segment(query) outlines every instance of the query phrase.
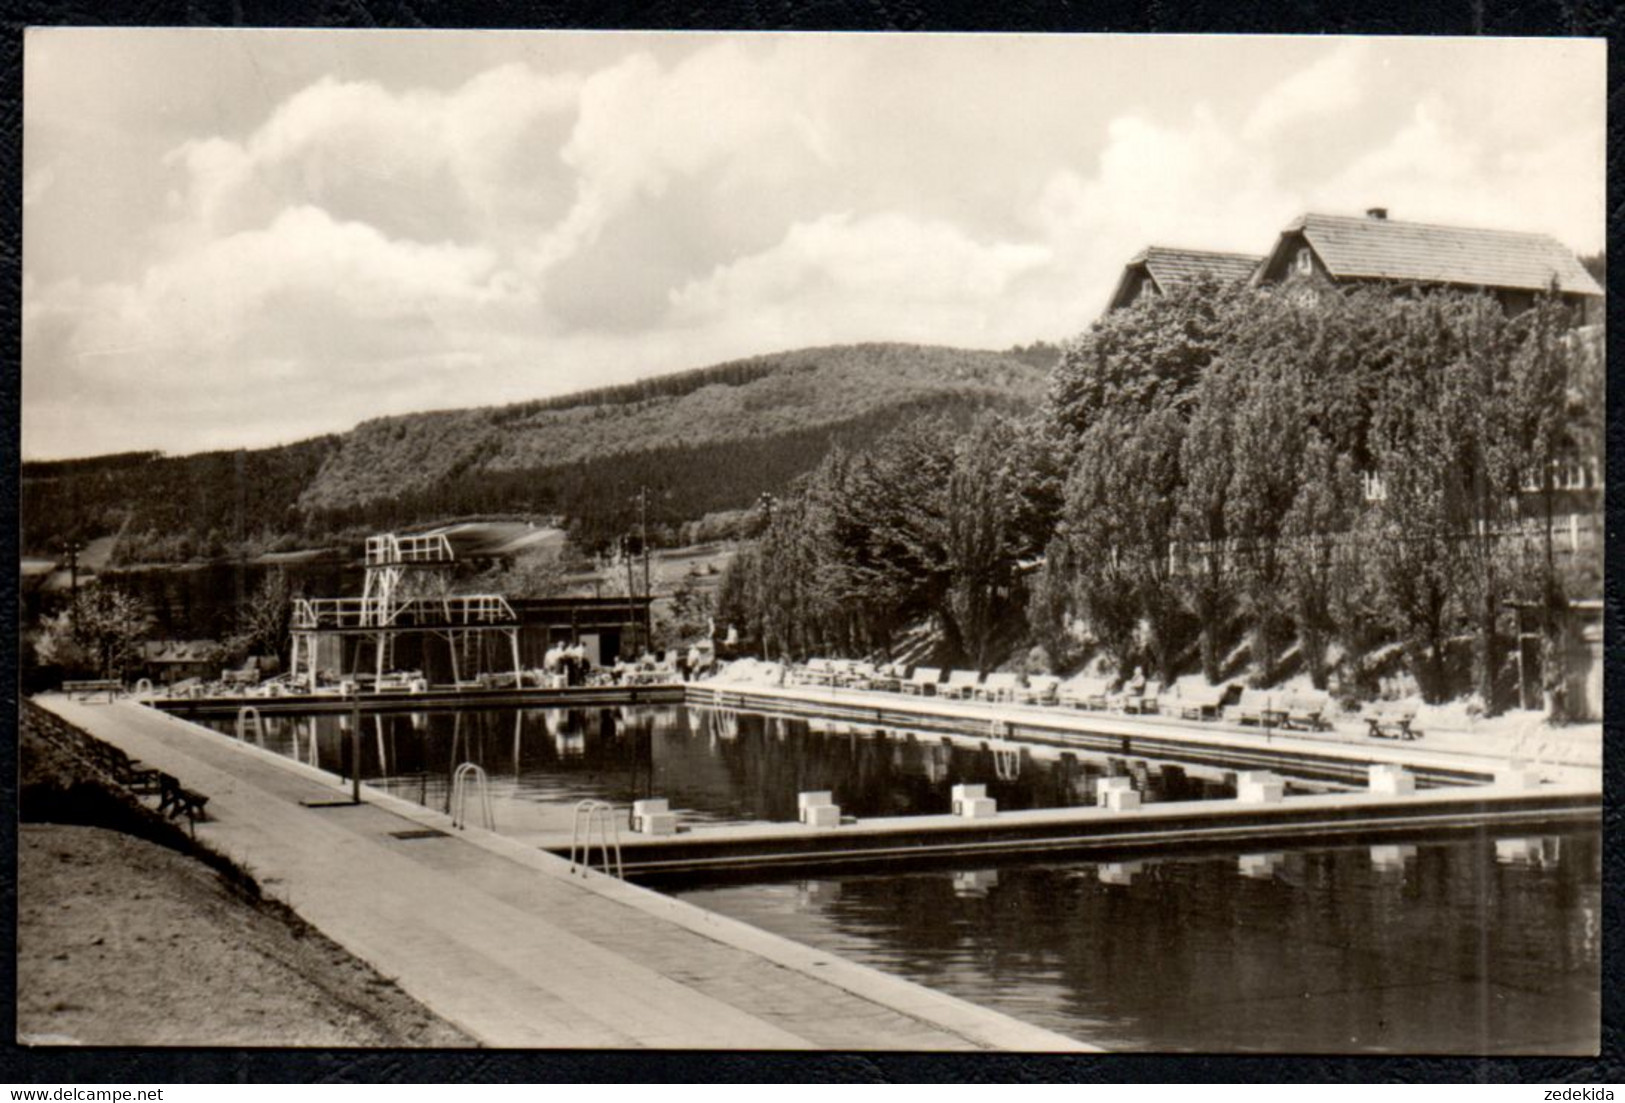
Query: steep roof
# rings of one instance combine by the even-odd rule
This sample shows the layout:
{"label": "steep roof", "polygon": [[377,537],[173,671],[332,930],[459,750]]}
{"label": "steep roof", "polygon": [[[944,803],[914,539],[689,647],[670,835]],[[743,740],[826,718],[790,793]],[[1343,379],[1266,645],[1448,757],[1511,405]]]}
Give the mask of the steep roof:
{"label": "steep roof", "polygon": [[1305,214],[1283,232],[1265,267],[1271,267],[1285,242],[1301,232],[1333,279],[1365,279],[1540,291],[1549,289],[1554,281],[1561,292],[1599,296],[1604,293],[1570,249],[1546,234],[1422,224],[1379,218]]}
{"label": "steep roof", "polygon": [[1151,246],[1135,256],[1127,263],[1107,309],[1115,309],[1126,304],[1122,301],[1137,269],[1144,269],[1160,291],[1165,293],[1180,285],[1193,282],[1205,276],[1221,283],[1226,283],[1248,279],[1264,258],[1256,255]]}
{"label": "steep roof", "polygon": [[1247,254],[1203,251],[1152,246],[1135,259],[1142,260],[1153,277],[1165,291],[1174,285],[1191,282],[1203,276],[1208,276],[1220,282],[1228,282],[1248,278],[1263,258],[1259,256]]}

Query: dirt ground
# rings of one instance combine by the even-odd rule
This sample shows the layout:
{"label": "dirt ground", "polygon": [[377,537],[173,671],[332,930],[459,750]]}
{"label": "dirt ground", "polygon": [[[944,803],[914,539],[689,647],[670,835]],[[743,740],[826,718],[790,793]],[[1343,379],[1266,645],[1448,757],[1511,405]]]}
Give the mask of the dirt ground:
{"label": "dirt ground", "polygon": [[99,827],[27,823],[20,825],[18,883],[18,1037],[23,1044],[383,1047],[468,1047],[472,1041],[324,936],[270,907],[249,902],[203,862],[151,842]]}

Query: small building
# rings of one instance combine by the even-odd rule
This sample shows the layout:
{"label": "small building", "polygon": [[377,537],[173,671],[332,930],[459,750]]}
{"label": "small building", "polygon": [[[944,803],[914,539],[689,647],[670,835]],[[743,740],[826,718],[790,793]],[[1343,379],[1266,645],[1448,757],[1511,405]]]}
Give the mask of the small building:
{"label": "small building", "polygon": [[1129,307],[1148,297],[1167,294],[1176,287],[1208,279],[1220,284],[1244,281],[1252,277],[1263,258],[1256,255],[1151,246],[1139,253],[1126,264],[1108,305],[1107,312]]}
{"label": "small building", "polygon": [[1356,286],[1384,285],[1399,288],[1447,288],[1492,294],[1511,315],[1529,309],[1541,294],[1554,291],[1573,308],[1574,324],[1602,322],[1603,291],[1571,250],[1547,234],[1426,224],[1391,220],[1385,208],[1371,208],[1363,217],[1306,213],[1286,227],[1252,277],[1255,285]]}
{"label": "small building", "polygon": [[156,684],[170,684],[193,677],[211,679],[219,677],[222,648],[218,641],[203,639],[149,641],[143,645],[143,664],[146,676]]}

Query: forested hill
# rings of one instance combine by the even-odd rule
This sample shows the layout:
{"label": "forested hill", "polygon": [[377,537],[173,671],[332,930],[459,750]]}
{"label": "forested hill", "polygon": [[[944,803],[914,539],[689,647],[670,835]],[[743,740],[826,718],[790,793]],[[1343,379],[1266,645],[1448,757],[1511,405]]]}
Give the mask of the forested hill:
{"label": "forested hill", "polygon": [[623,530],[639,487],[650,488],[650,524],[674,524],[720,510],[743,508],[816,464],[835,442],[861,448],[898,424],[935,411],[963,418],[984,407],[1020,411],[1037,403],[1048,373],[1030,358],[991,352],[892,343],[800,350],[517,405],[379,418],[346,433],[278,448],[172,457],[143,453],[86,460],[23,465],[24,547],[43,552],[69,534],[82,539],[123,531],[121,559],[180,559],[221,554],[230,547],[283,548],[366,527],[399,527],[454,516],[497,513],[564,514],[592,541]]}

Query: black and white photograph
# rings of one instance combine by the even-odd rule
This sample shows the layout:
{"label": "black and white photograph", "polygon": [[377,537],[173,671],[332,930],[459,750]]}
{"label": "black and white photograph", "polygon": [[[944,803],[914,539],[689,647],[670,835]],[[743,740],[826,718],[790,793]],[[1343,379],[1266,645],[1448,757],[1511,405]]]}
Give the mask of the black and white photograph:
{"label": "black and white photograph", "polygon": [[1602,1044],[1607,48],[1599,38],[382,30],[31,27],[23,49],[15,1043],[41,1053],[79,1048],[969,1053],[1596,1057]]}

